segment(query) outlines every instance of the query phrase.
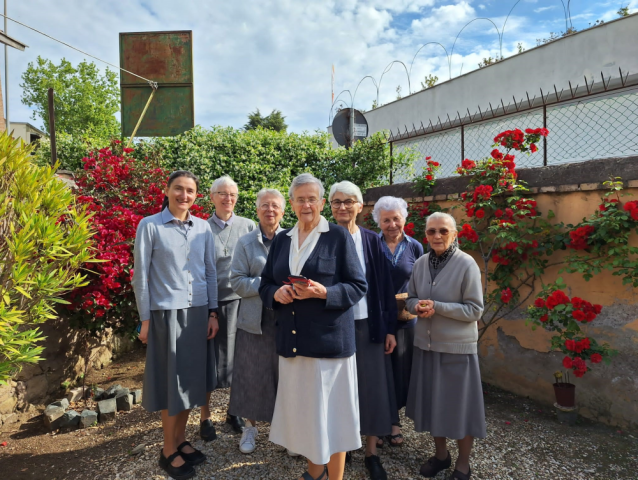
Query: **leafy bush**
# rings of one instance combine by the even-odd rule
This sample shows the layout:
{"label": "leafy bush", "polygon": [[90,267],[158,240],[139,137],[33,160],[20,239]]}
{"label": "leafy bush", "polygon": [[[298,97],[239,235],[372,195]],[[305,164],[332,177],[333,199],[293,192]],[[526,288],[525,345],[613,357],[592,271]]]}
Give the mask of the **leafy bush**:
{"label": "leafy bush", "polygon": [[85,277],[79,273],[80,267],[91,260],[90,240],[92,233],[88,215],[84,208],[76,208],[73,193],[63,182],[55,177],[53,168],[34,166],[30,160],[30,148],[25,147],[3,132],[0,136],[0,244],[0,383],[4,383],[16,373],[24,363],[38,363],[43,348],[36,344],[43,339],[40,330],[31,326],[56,318],[55,305],[65,301],[60,298],[66,292],[86,284]]}
{"label": "leafy bush", "polygon": [[[200,177],[204,188],[208,188],[214,180],[224,174],[230,175],[239,185],[240,196],[236,209],[238,215],[254,218],[256,194],[263,187],[276,188],[286,195],[292,179],[298,174],[309,171],[322,180],[327,190],[335,182],[349,180],[358,185],[362,190],[383,184],[389,175],[390,161],[389,147],[382,133],[378,133],[363,141],[356,143],[352,149],[333,148],[327,133],[299,134],[272,131],[259,128],[248,131],[217,127],[208,130],[197,127],[179,136],[167,138],[158,138],[138,144],[134,156],[170,170],[185,169],[191,171]],[[409,154],[394,156],[394,168],[401,168],[411,160]],[[289,225],[292,220],[289,211],[284,223]]]}
{"label": "leafy bush", "polygon": [[[62,132],[56,133],[56,142],[57,158],[60,169],[73,171],[82,170],[82,158],[86,157],[91,151],[96,151],[109,145],[109,141],[95,136],[91,136],[87,134],[80,136],[75,136]],[[51,147],[49,138],[41,138],[36,144],[36,149],[33,156],[34,162],[40,166],[51,166]]]}

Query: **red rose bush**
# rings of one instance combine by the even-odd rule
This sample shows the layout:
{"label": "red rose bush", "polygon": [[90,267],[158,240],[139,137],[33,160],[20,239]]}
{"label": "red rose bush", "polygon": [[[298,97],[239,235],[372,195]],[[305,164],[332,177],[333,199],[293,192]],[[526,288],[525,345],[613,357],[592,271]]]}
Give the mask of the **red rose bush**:
{"label": "red rose bush", "polygon": [[552,350],[558,351],[565,354],[562,364],[564,368],[578,378],[582,377],[589,370],[591,365],[603,362],[609,363],[611,358],[618,353],[607,344],[599,344],[594,338],[585,335],[581,329],[581,325],[587,324],[595,320],[602,310],[602,306],[574,296],[570,298],[564,291],[565,286],[560,277],[555,284],[547,286],[527,309],[528,317],[528,323],[532,322],[532,328],[542,327],[555,333],[551,341]]}

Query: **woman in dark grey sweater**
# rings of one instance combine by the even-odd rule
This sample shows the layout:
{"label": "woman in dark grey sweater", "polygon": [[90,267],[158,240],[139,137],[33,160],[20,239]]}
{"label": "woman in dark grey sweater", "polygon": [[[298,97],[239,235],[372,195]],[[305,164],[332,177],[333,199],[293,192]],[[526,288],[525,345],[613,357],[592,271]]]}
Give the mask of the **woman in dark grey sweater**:
{"label": "woman in dark grey sweater", "polygon": [[406,412],[414,421],[416,431],[429,431],[434,438],[436,453],[421,467],[420,474],[430,479],[451,466],[451,458],[446,446],[447,437],[458,440],[459,455],[449,480],[469,480],[471,476],[469,460],[474,437],[484,438],[486,434],[483,394],[477,351],[478,329],[477,324],[483,312],[483,299],[480,270],[472,257],[458,249],[456,225],[453,216],[442,213],[434,213],[427,219],[426,232],[431,251],[416,261],[408,286],[407,308],[419,317],[415,331],[413,362]]}

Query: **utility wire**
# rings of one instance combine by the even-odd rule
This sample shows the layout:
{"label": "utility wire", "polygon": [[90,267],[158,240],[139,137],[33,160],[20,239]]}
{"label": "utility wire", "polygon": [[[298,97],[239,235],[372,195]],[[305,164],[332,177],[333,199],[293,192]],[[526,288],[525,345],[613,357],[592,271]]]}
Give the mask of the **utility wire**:
{"label": "utility wire", "polygon": [[158,83],[143,77],[125,69],[113,64],[81,50],[65,42],[55,38],[47,34],[21,22],[2,14],[0,14],[3,17],[31,30],[68,47],[90,57],[106,64],[143,80],[145,80],[155,91],[158,87]]}

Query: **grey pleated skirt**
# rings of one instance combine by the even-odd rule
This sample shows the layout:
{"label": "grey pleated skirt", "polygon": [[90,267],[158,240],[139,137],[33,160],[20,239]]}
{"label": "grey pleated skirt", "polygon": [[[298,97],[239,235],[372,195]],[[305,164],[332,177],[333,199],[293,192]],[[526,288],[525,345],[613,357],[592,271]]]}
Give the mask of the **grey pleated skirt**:
{"label": "grey pleated skirt", "polygon": [[356,350],[356,355],[360,420],[360,434],[367,436],[383,436],[391,434],[392,424],[399,422],[390,356],[385,354],[385,348],[384,343],[371,343],[369,335],[369,327],[367,319],[355,320]]}
{"label": "grey pleated skirt", "polygon": [[406,406],[407,401],[413,360],[414,340],[414,326],[407,328],[397,328],[396,335],[397,346],[391,355],[396,402],[398,410]]}
{"label": "grey pleated skirt", "polygon": [[443,437],[459,440],[469,435],[478,438],[486,438],[486,428],[484,404],[478,356],[474,354],[454,354],[426,351],[415,346],[413,356],[413,364],[409,395],[405,415],[414,420],[415,430],[419,432],[428,431],[435,437]]}
{"label": "grey pleated skirt", "polygon": [[276,351],[276,331],[274,315],[274,311],[263,308],[261,322],[262,334],[252,334],[241,329],[237,329],[233,375],[233,381],[230,398],[229,414],[238,416],[258,421],[271,422],[275,405],[279,373],[279,357]]}
{"label": "grey pleated skirt", "polygon": [[214,340],[215,351],[215,355],[217,362],[217,388],[230,388],[232,381],[234,357],[236,340],[238,313],[240,303],[240,299],[218,302],[219,331]]}
{"label": "grey pleated skirt", "polygon": [[213,390],[216,385],[216,367],[213,340],[207,340],[208,322],[208,305],[185,309],[151,311],[143,386],[144,390],[142,405],[148,411],[168,410],[169,415],[173,416],[183,411],[204,405],[206,401],[206,393]]}

